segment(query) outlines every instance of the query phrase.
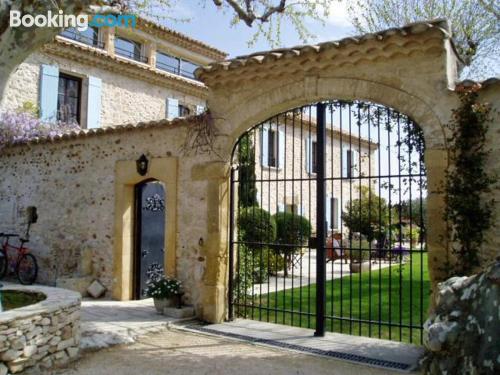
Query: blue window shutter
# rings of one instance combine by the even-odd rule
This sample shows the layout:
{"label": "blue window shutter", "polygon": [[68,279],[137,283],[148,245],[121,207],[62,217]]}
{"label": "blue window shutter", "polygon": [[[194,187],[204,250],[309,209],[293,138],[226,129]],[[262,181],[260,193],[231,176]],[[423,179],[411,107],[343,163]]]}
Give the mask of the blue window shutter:
{"label": "blue window shutter", "polygon": [[57,66],[49,65],[41,65],[39,100],[40,108],[40,116],[43,121],[55,121],[57,117],[58,90],[59,80],[59,70]]}
{"label": "blue window shutter", "polygon": [[325,207],[325,211],[326,223],[327,227],[326,230],[329,231],[331,230],[332,226],[331,220],[332,214],[332,210],[331,203],[332,201],[331,196],[327,195],[326,198]]}
{"label": "blue window shutter", "polygon": [[261,128],[261,165],[265,167],[269,167],[269,128],[265,126]]}
{"label": "blue window shutter", "polygon": [[177,99],[171,98],[167,98],[166,103],[166,116],[168,120],[171,120],[175,118],[179,117],[179,102]]}
{"label": "blue window shutter", "polygon": [[309,174],[313,173],[312,172],[312,139],[309,135],[306,140],[306,165],[306,172]]}
{"label": "blue window shutter", "polygon": [[101,127],[101,108],[102,86],[102,82],[100,78],[89,76],[88,79],[88,95],[87,118],[87,127],[88,129]]}
{"label": "blue window shutter", "polygon": [[277,163],[279,168],[283,168],[285,164],[285,133],[282,129],[277,132],[278,136],[278,163]]}
{"label": "blue window shutter", "polygon": [[205,112],[205,107],[203,106],[197,105],[196,108],[196,114],[201,114]]}

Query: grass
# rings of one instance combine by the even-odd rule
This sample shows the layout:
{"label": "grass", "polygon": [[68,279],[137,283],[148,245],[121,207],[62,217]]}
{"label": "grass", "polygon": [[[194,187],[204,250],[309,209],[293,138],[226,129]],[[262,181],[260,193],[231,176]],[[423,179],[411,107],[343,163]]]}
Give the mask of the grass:
{"label": "grass", "polygon": [[2,307],[4,311],[21,307],[36,303],[44,299],[46,297],[39,293],[26,292],[20,291],[11,290],[3,291],[0,290],[0,302]]}
{"label": "grass", "polygon": [[[429,304],[430,288],[426,254],[415,252],[405,264],[397,264],[381,270],[375,269],[357,274],[350,274],[348,264],[343,264],[346,277],[328,281],[326,285],[326,329],[330,331],[421,344],[421,327],[426,318]],[[246,306],[236,306],[236,314],[247,318],[308,328],[315,328],[316,284],[309,285],[254,297],[252,307],[252,298],[247,298]],[[274,311],[275,308],[281,311]]]}

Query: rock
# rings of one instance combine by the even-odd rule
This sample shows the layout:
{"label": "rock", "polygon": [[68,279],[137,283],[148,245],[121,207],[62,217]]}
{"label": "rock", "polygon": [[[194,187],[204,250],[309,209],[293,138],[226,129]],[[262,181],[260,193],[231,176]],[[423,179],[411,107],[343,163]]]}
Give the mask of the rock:
{"label": "rock", "polygon": [[70,358],[76,358],[78,356],[79,352],[79,348],[77,347],[70,347],[65,350]]}
{"label": "rock", "polygon": [[18,358],[22,355],[23,352],[21,351],[10,349],[0,354],[0,360],[3,362],[9,362],[14,360]]}
{"label": "rock", "polygon": [[27,345],[29,346],[25,346],[23,351],[24,357],[29,358],[33,356],[36,353],[38,349],[36,345]]}
{"label": "rock", "polygon": [[49,341],[49,345],[51,345],[51,346],[59,344],[60,340],[61,342],[61,337],[57,336],[55,336]]}
{"label": "rock", "polygon": [[40,325],[45,326],[46,326],[50,325],[51,321],[49,318],[44,318],[40,321]]}
{"label": "rock", "polygon": [[500,274],[500,259],[495,263],[491,265],[481,273],[470,277],[454,277],[438,285],[436,309],[424,325],[424,345],[427,350],[422,361],[423,372],[427,375],[455,374],[453,375],[472,374],[493,375],[500,374],[500,336],[497,332],[500,326],[500,318],[498,302],[500,298],[500,288],[497,282]]}
{"label": "rock", "polygon": [[74,339],[72,338],[64,341],[62,341],[58,344],[57,349],[59,351],[61,351],[65,349],[74,345]]}
{"label": "rock", "polygon": [[98,298],[102,296],[104,294],[106,290],[104,286],[97,280],[95,280],[87,289],[88,294],[93,298]]}
{"label": "rock", "polygon": [[8,368],[2,363],[0,363],[0,375],[7,375],[8,373]]}

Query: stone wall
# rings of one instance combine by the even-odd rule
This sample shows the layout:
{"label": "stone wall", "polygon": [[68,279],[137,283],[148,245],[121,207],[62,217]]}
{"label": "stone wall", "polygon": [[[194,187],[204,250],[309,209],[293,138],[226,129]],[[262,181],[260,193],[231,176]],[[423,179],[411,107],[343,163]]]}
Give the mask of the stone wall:
{"label": "stone wall", "polygon": [[35,286],[29,287],[15,286],[8,286],[2,290],[12,289],[30,291],[45,294],[47,298],[39,303],[4,312],[0,316],[0,374],[17,373],[24,370],[40,368],[44,369],[64,365],[79,355],[80,329],[80,294],[60,289]]}
{"label": "stone wall", "polygon": [[[67,278],[81,278],[85,283],[83,291],[94,278],[100,280],[106,288],[108,297],[112,295],[118,281],[114,273],[117,260],[114,251],[116,240],[115,216],[116,202],[116,177],[117,165],[124,161],[131,161],[130,173],[140,179],[152,178],[151,174],[141,177],[136,173],[135,162],[143,152],[153,163],[160,158],[171,158],[176,161],[178,172],[173,181],[181,192],[174,199],[177,213],[176,230],[173,234],[175,247],[168,250],[175,252],[172,276],[176,276],[184,283],[186,292],[185,301],[198,307],[198,314],[201,310],[205,264],[203,239],[207,238],[207,214],[206,179],[193,181],[192,168],[194,163],[206,157],[202,155],[185,156],[179,151],[186,138],[187,124],[182,122],[175,124],[166,123],[157,127],[141,128],[130,131],[113,131],[99,135],[95,134],[75,139],[26,145],[3,149],[0,158],[0,175],[10,177],[0,179],[0,231],[13,231],[22,233],[26,229],[25,212],[27,206],[36,206],[39,214],[38,222],[32,226],[29,245],[39,262],[39,281],[47,284],[68,286]],[[133,217],[129,223],[133,227]]]}
{"label": "stone wall", "polygon": [[500,326],[500,259],[479,274],[469,277],[454,277],[440,284],[438,289],[436,309],[424,326],[424,342],[427,352],[423,360],[424,373],[429,375],[450,374],[478,374],[491,375],[500,373],[500,335],[498,334]]}

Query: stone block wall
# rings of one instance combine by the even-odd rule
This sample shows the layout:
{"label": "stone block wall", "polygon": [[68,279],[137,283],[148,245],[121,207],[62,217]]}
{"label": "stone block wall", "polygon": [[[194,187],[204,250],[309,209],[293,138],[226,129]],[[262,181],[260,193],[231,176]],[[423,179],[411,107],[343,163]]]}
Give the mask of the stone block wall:
{"label": "stone block wall", "polygon": [[80,339],[80,296],[76,293],[59,289],[40,287],[29,287],[29,290],[46,294],[47,298],[43,301],[26,307],[4,312],[0,316],[0,374],[17,373],[30,368],[46,369],[64,365],[78,356]]}

